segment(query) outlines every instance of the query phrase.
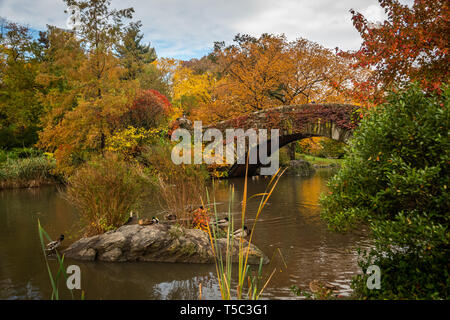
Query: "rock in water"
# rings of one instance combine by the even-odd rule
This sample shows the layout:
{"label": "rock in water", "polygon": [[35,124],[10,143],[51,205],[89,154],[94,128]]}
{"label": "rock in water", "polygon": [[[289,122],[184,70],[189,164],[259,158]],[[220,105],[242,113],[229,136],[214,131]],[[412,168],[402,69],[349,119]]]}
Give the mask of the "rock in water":
{"label": "rock in water", "polygon": [[[149,226],[127,225],[101,235],[80,239],[71,245],[64,251],[65,257],[75,259],[91,261],[105,261],[114,262],[137,261],[160,262],[205,263],[215,263],[208,234],[198,229],[187,229],[176,226],[161,223]],[[265,265],[269,261],[266,255],[254,245],[249,246],[249,264],[259,264],[261,256]],[[233,247],[233,262],[238,262],[239,239],[235,239]],[[218,244],[224,255],[226,248],[226,239],[218,239]],[[244,239],[244,249],[248,244]]]}
{"label": "rock in water", "polygon": [[285,174],[292,175],[296,175],[304,177],[307,177],[315,173],[315,169],[311,163],[305,160],[291,160],[287,169],[285,173]]}

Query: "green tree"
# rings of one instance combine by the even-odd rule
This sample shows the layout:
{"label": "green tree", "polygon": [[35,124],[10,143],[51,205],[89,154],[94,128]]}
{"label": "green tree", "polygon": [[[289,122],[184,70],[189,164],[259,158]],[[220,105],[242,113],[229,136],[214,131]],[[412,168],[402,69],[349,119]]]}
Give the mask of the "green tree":
{"label": "green tree", "polygon": [[329,182],[330,192],[321,201],[323,208],[322,216],[333,229],[344,231],[363,223],[369,224],[374,245],[360,260],[364,273],[369,265],[376,264],[381,268],[381,290],[368,290],[366,286],[367,275],[360,275],[355,279],[354,284],[357,294],[365,298],[448,299],[450,291],[450,234],[449,185],[450,181],[449,162],[450,143],[449,136],[450,121],[449,104],[450,90],[448,86],[443,87],[443,95],[428,96],[416,85],[401,93],[390,95],[386,104],[371,109],[365,116],[350,143],[349,155],[344,161],[343,168]]}
{"label": "green tree", "polygon": [[27,146],[33,145],[37,140],[37,132],[39,129],[39,118],[42,113],[42,108],[36,96],[40,88],[35,81],[39,65],[39,53],[40,47],[37,41],[33,40],[29,28],[18,24],[4,21],[1,22],[0,48],[0,148],[7,148]]}
{"label": "green tree", "polygon": [[143,71],[143,66],[156,60],[156,54],[155,49],[150,47],[150,44],[145,45],[141,43],[144,35],[139,31],[142,26],[140,21],[132,22],[125,30],[121,43],[117,45],[116,50],[120,59],[121,59],[122,64],[127,70],[123,78],[131,80],[136,79]]}
{"label": "green tree", "polygon": [[110,8],[111,0],[64,0],[68,7],[73,6],[78,7],[80,12],[80,17],[79,26],[76,31],[77,35],[81,38],[84,46],[88,54],[91,73],[98,82],[95,83],[98,97],[101,97],[102,91],[100,83],[110,69],[115,68],[117,62],[110,58],[114,55],[113,49],[119,44],[124,32],[123,19],[131,19],[134,12],[134,8],[129,8],[118,10]]}

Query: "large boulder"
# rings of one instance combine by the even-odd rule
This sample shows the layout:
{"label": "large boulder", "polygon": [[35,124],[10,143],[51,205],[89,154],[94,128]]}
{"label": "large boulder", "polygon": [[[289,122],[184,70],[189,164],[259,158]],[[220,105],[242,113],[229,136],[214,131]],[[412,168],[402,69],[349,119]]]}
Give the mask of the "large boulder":
{"label": "large boulder", "polygon": [[[201,263],[214,263],[214,258],[208,234],[202,230],[194,229],[187,229],[168,224],[160,223],[155,225],[141,226],[136,224],[123,226],[114,231],[108,232],[104,234],[81,239],[72,244],[64,251],[65,257],[75,259],[91,261],[95,260],[113,262],[135,261]],[[259,264],[261,257],[265,265],[269,261],[266,255],[254,245],[248,246],[248,242],[244,239],[244,247],[249,249],[249,264]],[[235,239],[233,246],[233,262],[238,262],[239,239]],[[217,239],[218,245],[224,255],[226,248],[226,239]]]}
{"label": "large boulder", "polygon": [[313,165],[309,162],[305,160],[299,159],[301,160],[290,160],[289,165],[286,170],[285,174],[302,176],[303,177],[307,177],[312,175],[315,173],[315,169]]}

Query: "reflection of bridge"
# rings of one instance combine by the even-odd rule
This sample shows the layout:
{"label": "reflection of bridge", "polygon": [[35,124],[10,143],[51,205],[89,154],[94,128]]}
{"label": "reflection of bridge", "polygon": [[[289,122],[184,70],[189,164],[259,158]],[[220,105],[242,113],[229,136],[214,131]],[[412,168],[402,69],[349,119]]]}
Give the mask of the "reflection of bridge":
{"label": "reflection of bridge", "polygon": [[[267,129],[270,134],[270,129],[279,129],[280,138],[278,143],[280,148],[294,141],[310,137],[319,136],[327,137],[339,141],[345,142],[352,136],[352,130],[356,127],[360,117],[357,106],[340,104],[307,104],[305,105],[292,105],[263,110],[218,123],[210,126],[210,128],[217,128],[225,135],[225,129],[255,129],[256,133],[260,129]],[[232,177],[245,176],[245,164],[236,164],[230,168],[228,176]],[[254,175],[261,164],[249,165],[249,175]],[[275,150],[270,150],[270,142],[268,145],[268,153],[272,153]]]}

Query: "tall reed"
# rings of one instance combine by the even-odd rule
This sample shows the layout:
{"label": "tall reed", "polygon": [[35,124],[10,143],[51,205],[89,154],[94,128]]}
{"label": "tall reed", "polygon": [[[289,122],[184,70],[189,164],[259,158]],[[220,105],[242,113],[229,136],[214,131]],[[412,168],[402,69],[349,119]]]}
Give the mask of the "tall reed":
{"label": "tall reed", "polygon": [[[38,229],[41,247],[44,256],[47,269],[52,290],[51,300],[60,300],[59,289],[59,282],[62,275],[67,282],[68,277],[64,265],[64,255],[60,256],[60,254],[55,250],[57,260],[58,264],[58,269],[55,276],[52,273],[47,256],[46,248],[44,241],[52,241],[52,240],[47,233],[42,227],[39,220],[38,218]],[[68,289],[70,292],[72,299],[74,299],[73,290]],[[82,291],[82,298],[84,298],[84,294]]]}
{"label": "tall reed", "polygon": [[[252,300],[257,300],[261,295],[275,273],[275,268],[268,278],[263,282],[262,276],[263,258],[261,258],[256,274],[251,272],[248,260],[250,246],[252,242],[255,228],[259,217],[272,194],[280,178],[284,172],[279,169],[269,182],[264,193],[260,193],[247,198],[248,174],[248,167],[247,165],[244,187],[241,216],[241,227],[243,229],[246,215],[247,201],[255,197],[261,197],[260,203],[252,226],[250,236],[248,242],[239,237],[238,268],[238,278],[236,292],[236,298],[240,300],[245,297]],[[227,300],[231,299],[231,284],[233,272],[232,266],[234,261],[232,261],[235,238],[233,233],[234,227],[234,219],[231,213],[234,196],[234,188],[230,188],[231,195],[228,208],[228,218],[229,222],[226,234],[226,249],[224,255],[218,243],[217,236],[220,231],[217,225],[208,224],[208,232],[212,249],[215,259],[216,271],[222,299]],[[216,202],[214,198],[213,203],[215,218],[218,221]],[[244,293],[244,286],[247,281],[247,291]],[[209,203],[209,194],[207,194],[208,200]]]}
{"label": "tall reed", "polygon": [[186,208],[193,208],[199,204],[205,193],[206,180],[209,178],[208,173],[203,165],[196,165],[176,164],[172,162],[171,155],[172,146],[169,144],[161,144],[150,147],[142,154],[141,159],[148,168],[148,173],[151,177],[156,190],[157,198],[162,209],[172,214],[175,214],[179,223],[185,226],[191,226],[193,218],[193,213]]}

